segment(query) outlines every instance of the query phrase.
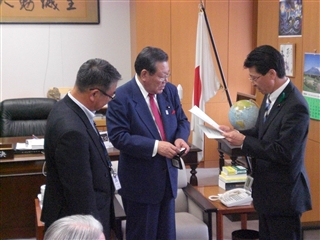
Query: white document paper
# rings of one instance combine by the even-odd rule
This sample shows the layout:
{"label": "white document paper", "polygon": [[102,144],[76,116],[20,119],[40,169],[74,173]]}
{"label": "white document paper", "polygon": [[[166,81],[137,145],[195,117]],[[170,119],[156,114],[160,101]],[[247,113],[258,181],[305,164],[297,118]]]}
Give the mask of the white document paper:
{"label": "white document paper", "polygon": [[221,139],[225,137],[220,134],[222,133],[210,127],[202,125],[199,126],[205,134],[209,139]]}
{"label": "white document paper", "polygon": [[218,131],[222,133],[224,132],[220,129],[219,130],[219,125],[205,113],[199,108],[197,106],[193,106],[189,111],[193,114],[201,119],[205,122],[209,124],[213,127]]}
{"label": "white document paper", "polygon": [[219,130],[219,125],[205,113],[200,109],[196,106],[193,106],[189,111],[197,117],[198,117],[204,121],[205,122],[211,125],[213,128],[203,125],[201,125],[199,126],[205,134],[209,139],[221,139],[225,137],[220,134],[224,132],[220,129]]}

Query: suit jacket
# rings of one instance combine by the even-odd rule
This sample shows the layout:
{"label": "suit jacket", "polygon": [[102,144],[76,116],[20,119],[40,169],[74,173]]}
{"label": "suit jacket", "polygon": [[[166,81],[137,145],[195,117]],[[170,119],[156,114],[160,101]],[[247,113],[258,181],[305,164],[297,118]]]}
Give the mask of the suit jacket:
{"label": "suit jacket", "polygon": [[[177,191],[177,169],[172,167],[171,160],[164,157],[158,154],[153,158],[152,155],[154,144],[156,139],[161,140],[160,136],[147,104],[134,78],[133,79],[117,89],[117,95],[115,99],[108,104],[107,117],[107,126],[109,137],[114,146],[120,150],[119,169],[119,176],[122,187],[119,192],[122,196],[137,202],[152,204],[160,202],[164,195],[166,183],[166,173],[168,170],[170,179],[173,197],[176,197]],[[187,142],[190,131],[190,125],[183,111],[178,95],[176,87],[170,83],[167,83],[162,93],[157,95],[157,99],[161,114],[167,141],[173,143],[177,138],[181,138]]]}
{"label": "suit jacket", "polygon": [[107,239],[110,231],[110,216],[114,215],[112,201],[113,191],[109,169],[106,158],[105,151],[100,141],[97,133],[81,108],[67,96],[55,104],[48,118],[46,127],[45,140],[45,152],[47,171],[47,181],[41,220],[45,222],[46,227],[50,226],[54,221],[65,216],[76,214],[91,214],[102,223]]}
{"label": "suit jacket", "polygon": [[311,199],[309,187],[309,183],[304,163],[304,158],[306,146],[309,123],[309,116],[308,105],[297,88],[290,82],[279,96],[273,106],[265,123],[263,123],[266,95],[260,109],[258,119],[255,128],[249,130],[241,131],[246,137],[243,144],[242,150],[247,154],[255,158],[254,180],[252,190],[254,206],[258,212],[273,215],[287,215],[301,213],[311,209]]}

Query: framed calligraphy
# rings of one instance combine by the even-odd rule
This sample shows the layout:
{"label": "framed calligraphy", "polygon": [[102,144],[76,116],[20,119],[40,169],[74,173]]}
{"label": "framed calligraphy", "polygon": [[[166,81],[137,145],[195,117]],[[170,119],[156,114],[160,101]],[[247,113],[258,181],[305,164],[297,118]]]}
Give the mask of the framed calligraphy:
{"label": "framed calligraphy", "polygon": [[280,44],[280,52],[284,59],[286,76],[289,76],[294,77],[294,73],[295,55],[295,45],[290,43],[286,43],[288,44]]}
{"label": "framed calligraphy", "polygon": [[18,0],[0,0],[0,23],[2,24],[6,23],[11,24],[15,23],[19,24],[30,23],[39,23],[62,24],[70,23],[71,24],[100,24],[99,5],[99,0]]}

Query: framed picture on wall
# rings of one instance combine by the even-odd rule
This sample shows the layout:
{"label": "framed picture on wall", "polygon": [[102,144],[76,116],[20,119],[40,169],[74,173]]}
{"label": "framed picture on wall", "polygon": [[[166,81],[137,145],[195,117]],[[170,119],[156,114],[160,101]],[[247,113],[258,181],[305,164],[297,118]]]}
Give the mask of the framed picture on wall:
{"label": "framed picture on wall", "polygon": [[282,55],[284,59],[285,65],[285,69],[286,75],[290,77],[294,77],[294,73],[295,55],[295,45],[290,43],[285,43],[287,44],[280,44],[280,52]]}
{"label": "framed picture on wall", "polygon": [[64,1],[44,0],[39,1],[25,0],[21,1],[11,0],[0,1],[0,24],[16,24],[34,23],[67,24],[99,24],[100,20],[99,11],[99,0],[68,0]]}

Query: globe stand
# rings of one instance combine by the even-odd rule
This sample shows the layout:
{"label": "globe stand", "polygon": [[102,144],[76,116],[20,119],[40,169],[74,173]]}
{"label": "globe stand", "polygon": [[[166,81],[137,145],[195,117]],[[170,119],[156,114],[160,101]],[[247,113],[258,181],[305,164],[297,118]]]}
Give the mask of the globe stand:
{"label": "globe stand", "polygon": [[231,165],[237,165],[237,160],[239,156],[245,156],[247,167],[248,175],[251,175],[252,171],[250,159],[244,154],[239,146],[233,146],[228,143],[225,139],[215,139],[218,141],[219,161],[219,169],[221,173],[222,169],[222,168],[225,164],[224,154],[226,154],[230,157],[231,161]]}

